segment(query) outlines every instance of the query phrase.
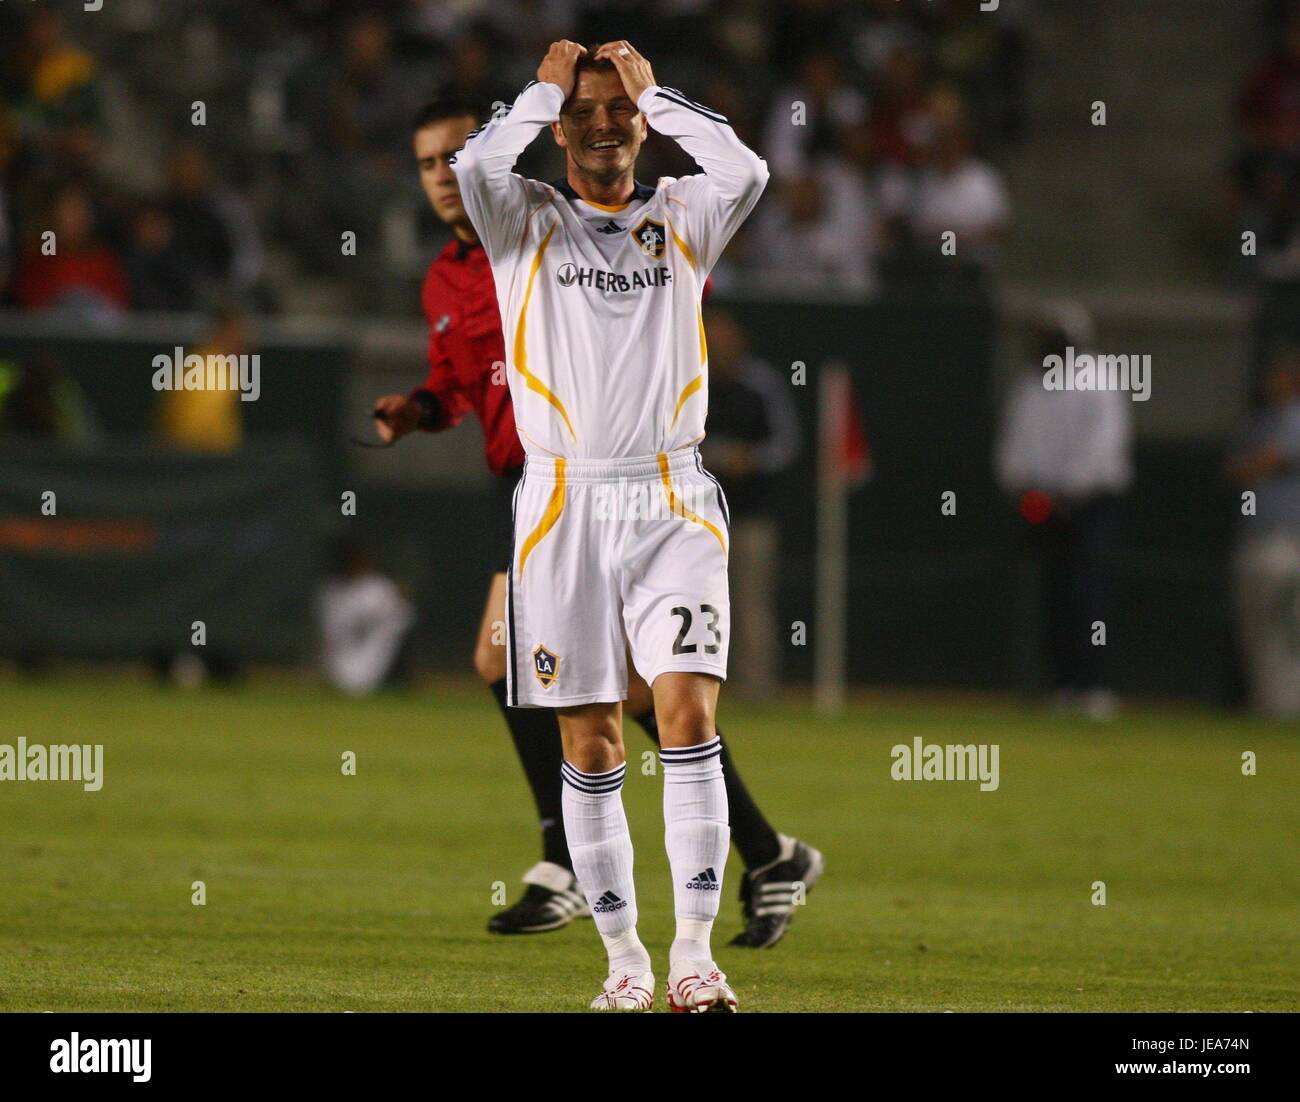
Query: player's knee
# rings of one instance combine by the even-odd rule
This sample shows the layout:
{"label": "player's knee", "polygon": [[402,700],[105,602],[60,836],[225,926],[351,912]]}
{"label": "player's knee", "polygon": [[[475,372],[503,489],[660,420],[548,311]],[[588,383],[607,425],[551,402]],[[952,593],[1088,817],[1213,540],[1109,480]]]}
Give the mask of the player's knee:
{"label": "player's knee", "polygon": [[475,648],[474,664],[477,674],[485,683],[493,684],[506,677],[506,657],[504,647],[495,646],[488,640],[481,640]]}
{"label": "player's knee", "polygon": [[684,696],[660,702],[657,707],[658,723],[661,745],[670,746],[691,746],[707,741],[716,734],[713,712],[708,703],[688,696]]}
{"label": "player's knee", "polygon": [[586,708],[560,711],[560,723],[566,759],[580,771],[590,773],[608,772],[624,761],[621,725],[616,713]]}

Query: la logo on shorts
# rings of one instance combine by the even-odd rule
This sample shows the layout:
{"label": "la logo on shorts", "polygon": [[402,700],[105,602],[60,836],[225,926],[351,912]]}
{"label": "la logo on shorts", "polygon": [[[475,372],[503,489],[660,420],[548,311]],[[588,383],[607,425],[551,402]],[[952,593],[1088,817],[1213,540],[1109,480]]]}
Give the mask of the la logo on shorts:
{"label": "la logo on shorts", "polygon": [[543,645],[539,645],[533,652],[536,676],[543,687],[549,689],[555,682],[558,676],[559,657],[551,652]]}
{"label": "la logo on shorts", "polygon": [[664,256],[666,245],[666,236],[664,224],[645,218],[632,232],[638,245],[645,254],[653,259],[660,259]]}

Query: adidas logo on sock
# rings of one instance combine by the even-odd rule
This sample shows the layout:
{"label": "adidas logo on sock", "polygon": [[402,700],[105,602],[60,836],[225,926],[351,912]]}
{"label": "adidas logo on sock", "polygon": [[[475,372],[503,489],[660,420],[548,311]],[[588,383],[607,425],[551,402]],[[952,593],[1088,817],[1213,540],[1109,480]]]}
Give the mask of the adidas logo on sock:
{"label": "adidas logo on sock", "polygon": [[686,883],[686,888],[690,889],[710,891],[720,891],[720,885],[713,868],[709,867]]}
{"label": "adidas logo on sock", "polygon": [[627,901],[622,899],[611,891],[605,891],[592,908],[594,913],[610,913],[624,908],[628,905]]}

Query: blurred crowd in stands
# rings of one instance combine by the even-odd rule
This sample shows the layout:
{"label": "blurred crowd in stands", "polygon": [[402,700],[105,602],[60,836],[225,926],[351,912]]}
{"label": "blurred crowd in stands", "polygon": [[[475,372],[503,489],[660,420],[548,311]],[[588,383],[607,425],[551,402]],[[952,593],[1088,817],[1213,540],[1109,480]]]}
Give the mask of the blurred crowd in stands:
{"label": "blurred crowd in stands", "polygon": [[[90,314],[202,308],[233,299],[257,311],[365,310],[412,314],[410,287],[423,271],[440,234],[420,197],[409,151],[409,122],[422,102],[446,89],[472,97],[487,112],[531,80],[548,41],[564,36],[590,42],[627,36],[652,60],[659,80],[726,114],[773,169],[769,197],[716,278],[818,293],[867,294],[892,278],[994,264],[1012,209],[996,160],[1022,135],[1024,44],[1014,21],[963,0],[401,0],[387,2],[211,0],[197,5],[127,0],[87,13],[80,3],[0,6],[0,301],[32,309],[68,307]],[[652,137],[639,174],[646,180],[695,170],[674,143]],[[520,165],[522,171],[551,179],[562,163],[543,137]],[[958,264],[941,262],[940,234],[949,229],[968,243]],[[340,245],[347,232],[357,235],[355,257]]]}
{"label": "blurred crowd in stands", "polygon": [[1269,25],[1269,44],[1262,57],[1246,76],[1236,107],[1241,136],[1230,174],[1231,206],[1240,234],[1254,233],[1254,252],[1243,257],[1239,268],[1250,276],[1276,281],[1300,280],[1300,2],[1275,3]]}

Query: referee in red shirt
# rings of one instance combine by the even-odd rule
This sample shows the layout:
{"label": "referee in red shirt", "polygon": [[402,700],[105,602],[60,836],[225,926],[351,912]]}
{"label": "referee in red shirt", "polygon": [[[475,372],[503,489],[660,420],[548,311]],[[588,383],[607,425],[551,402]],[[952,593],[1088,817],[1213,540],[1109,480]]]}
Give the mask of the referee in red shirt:
{"label": "referee in red shirt", "polygon": [[[505,644],[494,642],[494,625],[503,623],[512,545],[511,496],[522,471],[525,456],[517,435],[506,374],[506,355],[490,263],[465,212],[449,160],[483,116],[475,104],[446,98],[423,108],[414,124],[414,150],[423,189],[437,216],[452,228],[454,239],[431,264],[422,289],[422,305],[430,326],[429,373],[425,383],[407,395],[384,395],[373,407],[377,431],[386,443],[416,430],[439,431],[453,427],[472,411],[484,427],[486,460],[501,487],[495,510],[501,561],[492,578],[475,651],[475,668],[499,704],[537,805],[543,836],[543,860],[524,873],[525,894],[517,904],[490,918],[488,931],[505,934],[540,932],[559,928],[590,912],[573,876],[561,811],[561,740],[554,710],[507,708]],[[799,840],[776,832],[767,822],[742,781],[724,740],[722,759],[734,843],[746,867],[741,894],[746,927],[730,944],[758,948],[775,945],[791,921],[797,883],[810,889],[822,870],[822,855]],[[658,742],[651,692],[629,663],[629,694],[625,709]]]}

